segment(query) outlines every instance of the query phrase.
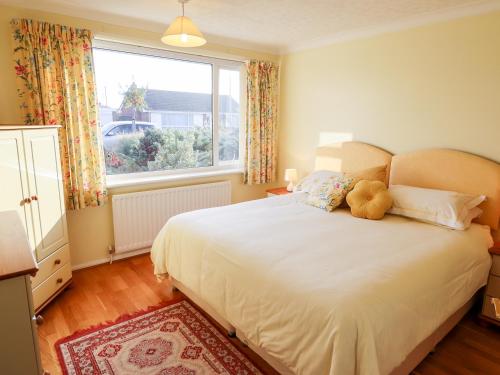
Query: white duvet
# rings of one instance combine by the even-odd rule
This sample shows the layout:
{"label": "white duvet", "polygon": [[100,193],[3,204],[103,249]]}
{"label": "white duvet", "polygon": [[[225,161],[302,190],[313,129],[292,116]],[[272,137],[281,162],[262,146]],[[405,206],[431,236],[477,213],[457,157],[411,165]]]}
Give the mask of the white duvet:
{"label": "white duvet", "polygon": [[168,273],[193,291],[228,321],[240,330],[255,345],[261,348],[298,374],[387,374],[404,360],[408,353],[468,300],[486,281],[491,262],[487,250],[492,243],[489,228],[475,224],[466,231],[457,231],[389,215],[379,222],[352,217],[348,211],[340,210],[329,213],[302,203],[304,192],[227,206],[185,213],[171,218],[156,238],[151,252],[157,275]]}

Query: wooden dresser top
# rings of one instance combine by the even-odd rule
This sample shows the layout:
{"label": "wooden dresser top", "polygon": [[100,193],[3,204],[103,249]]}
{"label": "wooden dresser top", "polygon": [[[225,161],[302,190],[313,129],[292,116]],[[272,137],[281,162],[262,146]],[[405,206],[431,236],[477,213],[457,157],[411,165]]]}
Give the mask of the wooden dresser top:
{"label": "wooden dresser top", "polygon": [[27,274],[35,274],[37,270],[37,266],[33,257],[27,237],[22,224],[21,219],[16,211],[2,211],[0,214],[0,280],[6,279]]}

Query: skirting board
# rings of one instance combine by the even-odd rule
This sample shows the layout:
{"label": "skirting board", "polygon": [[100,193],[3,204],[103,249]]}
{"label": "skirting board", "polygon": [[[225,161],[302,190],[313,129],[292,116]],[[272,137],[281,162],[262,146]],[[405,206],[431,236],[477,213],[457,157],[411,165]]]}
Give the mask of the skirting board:
{"label": "skirting board", "polygon": [[[94,260],[74,265],[71,266],[73,271],[77,270],[91,267],[102,264],[109,263],[111,258],[109,257]],[[113,254],[112,259],[113,261],[117,260],[124,259],[143,254],[151,252],[149,247],[144,249],[140,249],[120,254]]]}

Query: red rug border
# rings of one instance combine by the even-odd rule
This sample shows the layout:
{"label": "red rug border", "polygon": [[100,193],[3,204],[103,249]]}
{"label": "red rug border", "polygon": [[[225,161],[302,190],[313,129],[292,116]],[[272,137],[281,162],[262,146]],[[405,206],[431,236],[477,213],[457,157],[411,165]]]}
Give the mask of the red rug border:
{"label": "red rug border", "polygon": [[115,319],[107,321],[81,329],[75,331],[70,335],[57,340],[54,344],[54,346],[58,347],[68,341],[74,340],[86,335],[111,326],[140,316],[148,313],[179,302],[186,300],[183,296],[180,296],[168,301],[162,301],[155,305],[148,306],[147,308],[141,309],[132,313],[127,313],[120,315]]}
{"label": "red rug border", "polygon": [[79,338],[95,332],[102,329],[108,328],[116,324],[139,317],[140,316],[173,304],[186,300],[183,296],[179,296],[167,301],[162,301],[155,305],[152,305],[134,312],[132,313],[127,313],[119,315],[116,319],[107,321],[74,331],[71,335],[58,339],[54,344],[58,359],[60,369],[64,375],[68,374],[67,369],[60,346],[65,343]]}
{"label": "red rug border", "polygon": [[247,354],[238,348],[234,342],[222,332],[218,323],[213,321],[211,317],[197,305],[186,296],[181,295],[167,301],[162,301],[155,305],[148,306],[147,308],[141,309],[132,313],[126,313],[113,320],[109,320],[98,324],[74,331],[71,335],[58,339],[54,344],[58,359],[60,369],[62,370],[63,375],[67,375],[68,373],[60,346],[65,343],[95,332],[102,329],[108,328],[116,324],[139,317],[140,316],[183,301],[186,301],[196,309],[211,325],[225,337],[230,345],[241,354],[254,366],[262,372],[264,372],[260,365],[256,364]]}

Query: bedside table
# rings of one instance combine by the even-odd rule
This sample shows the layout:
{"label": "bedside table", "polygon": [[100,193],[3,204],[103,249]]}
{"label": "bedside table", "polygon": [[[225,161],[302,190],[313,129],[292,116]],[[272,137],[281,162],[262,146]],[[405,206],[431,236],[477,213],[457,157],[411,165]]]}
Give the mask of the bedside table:
{"label": "bedside table", "polygon": [[[481,318],[488,322],[494,323],[500,326],[500,243],[497,242],[489,251],[492,257],[492,264],[484,296],[481,314]],[[493,301],[497,301],[494,305]]]}
{"label": "bedside table", "polygon": [[290,192],[285,188],[287,187],[278,187],[280,188],[275,188],[266,190],[267,196],[267,197],[271,197],[273,196],[290,194],[292,192]]}

